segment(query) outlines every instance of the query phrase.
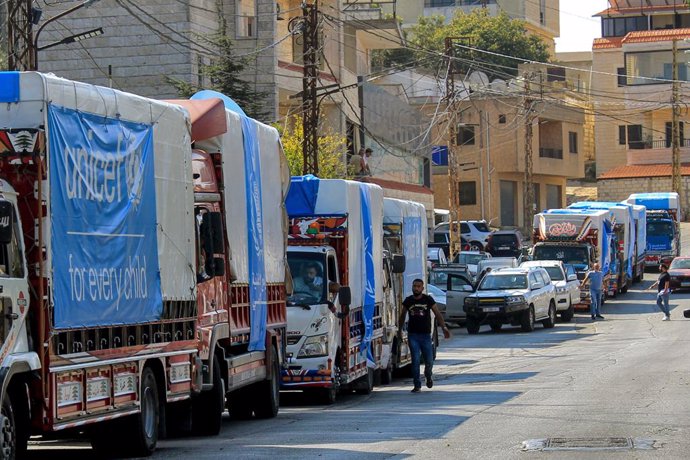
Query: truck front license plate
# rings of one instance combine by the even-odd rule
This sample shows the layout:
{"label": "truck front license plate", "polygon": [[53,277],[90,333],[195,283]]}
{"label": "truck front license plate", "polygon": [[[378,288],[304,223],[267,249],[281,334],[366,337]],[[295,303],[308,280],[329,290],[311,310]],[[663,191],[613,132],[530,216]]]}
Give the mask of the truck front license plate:
{"label": "truck front license plate", "polygon": [[681,282],[681,286],[684,287],[690,287],[690,282]]}
{"label": "truck front license plate", "polygon": [[483,310],[483,312],[498,312],[499,310],[499,308],[497,307],[485,307],[481,310]]}

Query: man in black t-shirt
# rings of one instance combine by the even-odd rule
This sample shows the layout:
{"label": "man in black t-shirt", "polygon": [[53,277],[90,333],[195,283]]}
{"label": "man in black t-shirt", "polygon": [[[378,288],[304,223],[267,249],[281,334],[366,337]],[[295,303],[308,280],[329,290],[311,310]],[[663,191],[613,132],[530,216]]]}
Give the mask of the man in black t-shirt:
{"label": "man in black t-shirt", "polygon": [[405,320],[405,316],[409,315],[407,328],[409,345],[412,356],[412,369],[414,385],[413,394],[421,391],[420,363],[420,354],[424,356],[425,365],[424,374],[426,378],[426,386],[431,389],[433,385],[432,374],[433,365],[432,326],[432,311],[437,321],[441,325],[445,338],[450,338],[450,332],[432,297],[423,293],[424,283],[422,279],[415,279],[412,288],[413,294],[404,300],[399,323],[399,335]]}
{"label": "man in black t-shirt", "polygon": [[670,276],[668,273],[668,268],[665,264],[661,264],[660,269],[661,273],[657,281],[647,289],[653,289],[654,287],[658,287],[658,291],[656,303],[659,308],[664,314],[662,321],[669,321],[670,319],[669,297],[670,293]]}

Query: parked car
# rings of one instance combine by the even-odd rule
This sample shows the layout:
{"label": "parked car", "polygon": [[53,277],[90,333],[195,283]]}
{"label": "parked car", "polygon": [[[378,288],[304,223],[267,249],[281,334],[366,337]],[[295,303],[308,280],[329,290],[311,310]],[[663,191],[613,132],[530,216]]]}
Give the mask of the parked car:
{"label": "parked car", "polygon": [[484,277],[475,292],[467,296],[464,302],[464,308],[467,317],[466,323],[469,334],[478,334],[481,324],[489,324],[492,330],[497,333],[505,323],[521,327],[523,331],[528,332],[533,330],[537,321],[541,321],[545,328],[551,328],[555,326],[556,310],[555,287],[545,269],[538,267],[526,267],[524,268],[509,268],[499,269],[491,272]]}
{"label": "parked car", "polygon": [[[443,248],[446,254],[450,254],[450,238],[447,228],[446,231],[434,232],[432,241],[428,243],[428,247],[434,247]],[[465,238],[461,236],[461,240],[460,245],[461,251],[470,251],[470,246],[468,242]]]}
{"label": "parked car", "polygon": [[562,321],[567,322],[571,321],[574,314],[574,305],[578,304],[580,300],[580,282],[573,266],[557,260],[542,260],[538,261],[529,261],[521,263],[519,267],[542,267],[547,271],[556,290],[556,305],[557,313],[559,313]]}
{"label": "parked car", "polygon": [[428,268],[430,269],[438,265],[445,265],[448,263],[445,251],[441,248],[427,247],[427,256]]}
{"label": "parked car", "polygon": [[670,287],[673,290],[690,289],[690,257],[675,257],[672,261],[669,267]]}
{"label": "parked car", "polygon": [[451,264],[443,266],[437,266],[431,269],[428,274],[428,285],[433,285],[444,291],[447,289],[448,275],[451,274],[458,274],[462,275],[472,281],[472,279],[465,265],[457,264]]}
{"label": "parked car", "polygon": [[480,278],[487,268],[494,270],[501,268],[517,268],[519,264],[517,259],[510,257],[493,257],[478,261],[477,274],[474,280],[476,286],[480,280]]}
{"label": "parked car", "polygon": [[466,314],[464,310],[464,301],[466,297],[474,292],[474,288],[472,278],[462,274],[454,273],[450,273],[447,278],[446,293],[446,314],[443,316],[447,323],[456,323],[462,327],[466,325]]}
{"label": "parked car", "polygon": [[[460,221],[460,231],[461,237],[465,239],[469,245],[469,250],[476,251],[480,251],[484,250],[491,231],[486,221],[480,220],[482,221]],[[437,225],[434,229],[434,241],[436,241],[436,235],[448,234],[450,223],[446,222]],[[439,239],[443,237],[440,235]]]}
{"label": "parked car", "polygon": [[431,296],[434,300],[439,310],[443,315],[445,320],[446,316],[447,306],[447,299],[446,292],[431,284],[426,285],[427,290],[427,294]]}
{"label": "parked car", "polygon": [[466,265],[469,272],[472,277],[476,277],[477,273],[477,269],[479,261],[491,258],[491,254],[486,252],[478,251],[464,251],[457,254],[453,262]]}
{"label": "parked car", "polygon": [[513,257],[517,258],[522,255],[524,243],[523,242],[524,239],[520,231],[516,230],[502,230],[491,233],[488,238],[486,249],[493,257]]}

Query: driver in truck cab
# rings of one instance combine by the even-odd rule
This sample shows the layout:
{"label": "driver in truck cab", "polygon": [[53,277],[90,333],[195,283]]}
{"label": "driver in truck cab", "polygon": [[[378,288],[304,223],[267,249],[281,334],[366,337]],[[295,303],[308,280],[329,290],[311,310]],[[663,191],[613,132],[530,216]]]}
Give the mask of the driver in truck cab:
{"label": "driver in truck cab", "polygon": [[303,293],[308,294],[317,299],[321,299],[323,295],[323,277],[318,276],[320,267],[316,262],[310,262],[305,264],[302,270],[302,276],[296,279],[294,285],[294,291],[297,293]]}

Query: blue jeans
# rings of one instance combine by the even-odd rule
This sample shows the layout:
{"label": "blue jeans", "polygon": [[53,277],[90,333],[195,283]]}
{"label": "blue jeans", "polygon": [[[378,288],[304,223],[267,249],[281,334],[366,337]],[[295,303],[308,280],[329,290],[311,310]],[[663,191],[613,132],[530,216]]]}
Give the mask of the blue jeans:
{"label": "blue jeans", "polygon": [[592,316],[599,315],[601,310],[599,309],[601,301],[602,295],[602,290],[590,290],[591,303],[590,306],[590,312]]}
{"label": "blue jeans", "polygon": [[667,317],[670,316],[669,303],[669,299],[670,295],[668,294],[661,294],[663,295],[658,295],[656,301],[657,305],[659,308]]}
{"label": "blue jeans", "polygon": [[421,387],[420,368],[420,358],[423,353],[425,365],[424,374],[426,378],[432,378],[433,362],[433,350],[431,334],[409,333],[408,336],[408,340],[411,352],[413,381],[416,388]]}

